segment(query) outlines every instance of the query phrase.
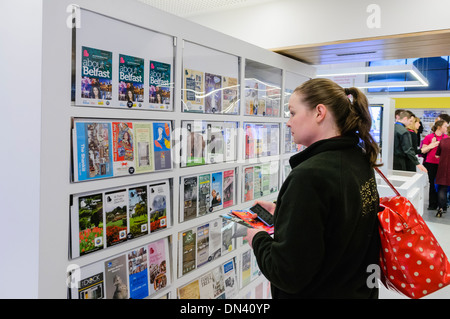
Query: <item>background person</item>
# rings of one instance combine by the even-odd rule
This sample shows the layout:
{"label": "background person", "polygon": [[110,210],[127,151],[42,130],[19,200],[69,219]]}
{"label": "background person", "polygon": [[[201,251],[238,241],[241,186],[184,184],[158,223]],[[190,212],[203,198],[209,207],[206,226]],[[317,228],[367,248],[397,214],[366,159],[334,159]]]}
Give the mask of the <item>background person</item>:
{"label": "background person", "polygon": [[436,157],[436,151],[441,140],[449,136],[446,135],[448,124],[445,120],[437,120],[431,129],[433,133],[429,134],[423,139],[422,144],[421,150],[426,156],[424,164],[427,169],[428,173],[429,185],[429,202],[428,209],[433,210],[437,209],[438,204],[437,199],[437,192],[435,186],[435,180],[437,172],[439,161],[439,157]]}
{"label": "background person", "polygon": [[424,172],[427,172],[427,170],[419,161],[411,139],[411,135],[405,127],[412,125],[414,118],[413,113],[407,110],[402,110],[398,115],[397,120],[395,124],[394,131],[394,143],[393,170],[416,171],[416,168]]}

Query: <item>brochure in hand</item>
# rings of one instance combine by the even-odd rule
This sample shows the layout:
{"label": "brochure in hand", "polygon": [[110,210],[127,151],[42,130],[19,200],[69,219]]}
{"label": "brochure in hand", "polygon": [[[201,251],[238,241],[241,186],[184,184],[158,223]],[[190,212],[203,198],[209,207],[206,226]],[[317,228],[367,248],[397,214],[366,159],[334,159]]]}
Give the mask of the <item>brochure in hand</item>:
{"label": "brochure in hand", "polygon": [[229,213],[225,215],[221,215],[222,218],[232,221],[250,228],[254,228],[263,230],[269,233],[269,234],[273,234],[274,230],[273,226],[270,227],[264,224],[260,219],[256,218],[254,218],[255,214],[246,210],[233,210]]}

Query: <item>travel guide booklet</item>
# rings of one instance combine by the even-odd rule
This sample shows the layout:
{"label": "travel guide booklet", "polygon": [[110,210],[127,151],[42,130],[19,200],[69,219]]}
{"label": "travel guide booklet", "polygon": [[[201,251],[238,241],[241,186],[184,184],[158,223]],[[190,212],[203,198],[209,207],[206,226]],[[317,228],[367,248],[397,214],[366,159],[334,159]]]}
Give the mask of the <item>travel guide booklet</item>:
{"label": "travel guide booklet", "polygon": [[129,108],[142,108],[144,100],[144,59],[136,57],[120,54],[119,57],[118,91],[119,106]]}
{"label": "travel guide booklet", "polygon": [[184,69],[184,76],[183,99],[183,110],[186,112],[197,112],[204,113],[204,94],[205,96],[204,87],[204,72],[188,69]]}
{"label": "travel guide booklet", "polygon": [[117,176],[134,174],[135,172],[134,148],[135,144],[134,138],[133,123],[129,122],[112,122],[113,162],[114,176]]}
{"label": "travel guide booklet", "polygon": [[128,197],[129,201],[128,205],[129,225],[129,238],[136,238],[148,234],[148,221],[147,190],[147,186],[139,186],[128,189]]}
{"label": "travel guide booklet", "polygon": [[130,299],[143,299],[149,295],[148,278],[148,270],[147,247],[142,247],[135,250],[129,251],[127,254],[128,263],[129,285]]}
{"label": "travel guide booklet", "polygon": [[169,122],[153,122],[153,141],[155,162],[154,165],[155,170],[172,169],[171,146],[171,126]]}
{"label": "travel guide booklet", "polygon": [[105,193],[105,201],[104,205],[105,209],[106,233],[107,247],[115,245],[127,240],[128,227],[127,226],[127,209],[128,195],[126,190],[119,190],[111,192]]}
{"label": "travel guide booklet", "polygon": [[149,185],[149,200],[150,222],[150,230],[152,233],[167,228],[170,214],[171,210],[171,204],[170,189],[169,180],[155,182]]}
{"label": "travel guide booklet", "polygon": [[270,226],[265,225],[262,221],[257,218],[253,218],[255,214],[250,212],[246,210],[232,210],[231,212],[225,215],[221,215],[222,218],[232,221],[250,228],[254,228],[263,230],[269,233],[269,234],[273,234],[274,228],[274,226],[268,227]]}
{"label": "travel guide booklet", "polygon": [[71,220],[72,224],[72,258],[74,258],[88,254],[104,248],[103,204],[103,193],[87,195],[75,199]]}
{"label": "travel guide booklet", "polygon": [[150,61],[149,91],[149,101],[151,109],[166,110],[172,110],[171,101],[171,65],[169,64],[156,61]]}
{"label": "travel guide booklet", "polygon": [[169,256],[169,247],[167,238],[164,238],[157,241],[153,242],[148,245],[149,266],[150,284],[150,295],[154,294],[159,290],[164,288],[171,283],[170,273]]}
{"label": "travel guide booklet", "polygon": [[112,52],[88,47],[82,46],[81,59],[81,102],[84,105],[99,106],[109,106],[112,98]]}
{"label": "travel guide booklet", "polygon": [[111,123],[105,122],[84,122],[80,121],[75,123],[74,133],[73,136],[75,146],[74,149],[74,181],[82,181],[113,176],[113,162],[112,155],[113,153],[112,144]]}
{"label": "travel guide booklet", "polygon": [[154,170],[153,141],[153,126],[151,122],[134,122],[133,125],[135,135],[134,136],[135,163],[136,173],[150,172]]}
{"label": "travel guide booklet", "polygon": [[222,113],[222,77],[219,75],[209,73],[205,73],[205,113]]}

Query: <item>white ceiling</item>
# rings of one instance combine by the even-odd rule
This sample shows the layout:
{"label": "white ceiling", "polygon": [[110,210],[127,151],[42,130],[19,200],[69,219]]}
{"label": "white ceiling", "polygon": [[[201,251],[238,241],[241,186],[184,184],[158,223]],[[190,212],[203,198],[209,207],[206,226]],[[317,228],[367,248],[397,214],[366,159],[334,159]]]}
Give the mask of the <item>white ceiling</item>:
{"label": "white ceiling", "polygon": [[234,9],[248,6],[259,5],[263,3],[277,1],[275,0],[136,0],[138,1],[176,15],[182,17],[187,17],[202,14],[223,10]]}

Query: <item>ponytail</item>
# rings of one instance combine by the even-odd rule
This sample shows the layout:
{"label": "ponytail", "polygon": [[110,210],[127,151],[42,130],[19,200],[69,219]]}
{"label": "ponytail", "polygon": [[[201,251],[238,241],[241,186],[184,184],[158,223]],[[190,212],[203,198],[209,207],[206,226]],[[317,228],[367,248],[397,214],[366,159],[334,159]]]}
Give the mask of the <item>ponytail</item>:
{"label": "ponytail", "polygon": [[372,118],[369,109],[369,104],[366,96],[356,87],[353,87],[344,89],[344,92],[347,96],[349,104],[349,114],[344,118],[340,127],[342,136],[354,133],[359,137],[362,142],[362,147],[367,155],[372,166],[373,167],[381,166],[381,164],[377,164],[379,149],[378,145],[375,141],[370,133],[370,131],[372,124]]}
{"label": "ponytail", "polygon": [[342,136],[348,136],[355,135],[359,137],[363,149],[372,167],[377,167],[382,165],[377,162],[379,151],[378,145],[373,138],[370,133],[372,122],[368,101],[365,95],[357,88],[353,87],[344,89],[334,82],[328,79],[317,78],[307,81],[293,91],[302,94],[303,102],[313,108],[319,104],[324,104],[330,109],[334,116],[338,128]]}

